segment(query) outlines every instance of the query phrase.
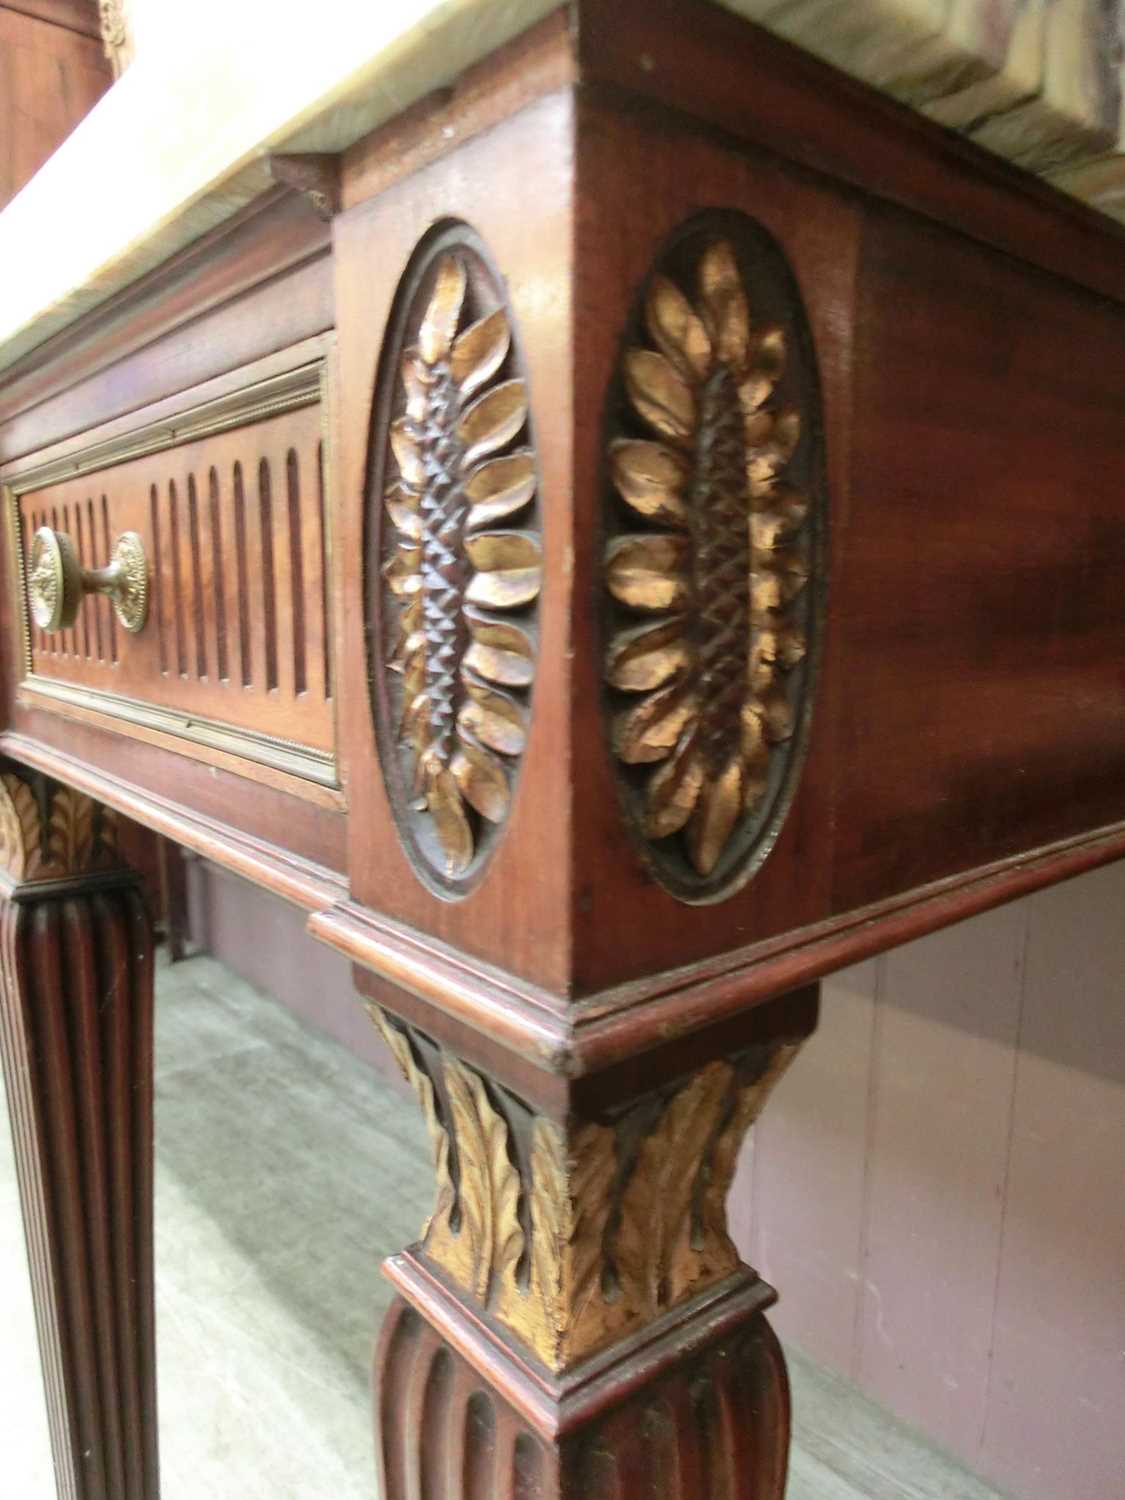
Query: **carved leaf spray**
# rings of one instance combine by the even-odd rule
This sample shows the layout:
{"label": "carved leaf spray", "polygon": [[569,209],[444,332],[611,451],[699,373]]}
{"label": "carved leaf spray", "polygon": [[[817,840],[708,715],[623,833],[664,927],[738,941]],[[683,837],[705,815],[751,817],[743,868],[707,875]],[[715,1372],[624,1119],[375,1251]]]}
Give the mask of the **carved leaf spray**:
{"label": "carved leaf spray", "polygon": [[392,475],[383,499],[398,540],[382,571],[398,606],[388,664],[401,678],[397,732],[408,758],[410,811],[429,818],[440,848],[441,874],[451,879],[465,874],[478,851],[480,825],[500,825],[511,803],[511,779],[527,738],[526,695],[534,677],[534,636],[527,617],[542,588],[542,555],[537,537],[527,524],[537,488],[535,453],[521,438],[529,418],[525,381],[502,376],[512,353],[512,325],[503,305],[474,318],[466,314],[479,266],[471,255],[454,249],[439,259],[430,293],[399,365],[404,409],[389,427]]}
{"label": "carved leaf spray", "polygon": [[640,326],[622,359],[623,426],[643,435],[610,435],[608,464],[612,485],[624,508],[624,526],[607,546],[605,584],[619,608],[608,647],[606,676],[616,701],[611,744],[626,772],[643,838],[678,843],[688,862],[684,886],[699,888],[743,857],[738,833],[766,821],[801,714],[805,683],[795,671],[806,657],[810,612],[808,583],[812,566],[808,495],[788,475],[803,432],[800,412],[776,399],[790,341],[781,325],[753,318],[739,258],[730,240],[703,235],[690,272],[679,261],[677,280],[659,270],[649,279]]}
{"label": "carved leaf spray", "polygon": [[739,1257],[726,1228],[726,1202],[744,1137],[799,1048],[795,1042],[760,1045],[704,1068],[661,1091],[629,1104],[603,1120],[574,1121],[566,1126],[536,1114],[509,1092],[487,1084],[473,1069],[371,1006],[370,1011],[422,1105],[434,1150],[437,1190],[434,1214],[423,1231],[422,1249],[430,1260],[516,1334],[553,1370],[569,1366],[740,1269]]}

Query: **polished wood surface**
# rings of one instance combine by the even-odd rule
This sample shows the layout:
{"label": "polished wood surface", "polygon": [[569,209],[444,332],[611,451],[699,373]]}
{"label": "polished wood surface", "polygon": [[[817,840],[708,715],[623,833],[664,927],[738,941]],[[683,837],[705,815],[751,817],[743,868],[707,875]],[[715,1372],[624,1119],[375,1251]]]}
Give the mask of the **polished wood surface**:
{"label": "polished wood surface", "polygon": [[[434,1141],[440,1199],[428,1233],[389,1269],[404,1298],[383,1345],[383,1452],[392,1494],[411,1494],[432,1439],[451,1498],[477,1418],[497,1437],[470,1482],[532,1495],[646,1492],[632,1443],[639,1421],[671,1446],[669,1496],[776,1500],[784,1480],[785,1388],[753,1275],[733,1259],[721,1207],[736,1148],[780,1062],[815,1023],[819,975],[1125,852],[1125,720],[1120,669],[1125,560],[1116,514],[1125,436],[1121,231],[711,5],[580,0],[546,19],[459,83],[329,161],[286,154],[263,200],[22,361],[0,395],[0,479],[14,498],[0,608],[5,752],[296,901],[315,936],[347,955],[422,1106]],[[97,600],[61,636],[25,635],[21,548],[34,525],[78,532],[83,550],[102,561],[108,531],[139,530],[152,559],[153,617],[139,638],[115,636]],[[657,1417],[697,1387],[706,1394],[685,1427]],[[268,409],[269,393],[299,389],[285,411]],[[725,1286],[740,1309],[718,1332]],[[735,1431],[757,1411],[750,1448]]]}
{"label": "polished wood surface", "polygon": [[112,71],[102,49],[95,5],[84,0],[24,0],[20,3],[0,5],[0,92],[4,100],[0,118],[0,208],[8,202],[25,184],[92,107],[112,82]]}

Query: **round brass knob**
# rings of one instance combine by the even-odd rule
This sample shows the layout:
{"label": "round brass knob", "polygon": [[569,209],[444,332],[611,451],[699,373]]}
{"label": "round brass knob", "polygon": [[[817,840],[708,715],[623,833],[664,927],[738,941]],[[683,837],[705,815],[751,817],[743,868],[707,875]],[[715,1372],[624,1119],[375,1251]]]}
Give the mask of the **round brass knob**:
{"label": "round brass knob", "polygon": [[138,633],[146,623],[148,603],[147,563],[143,542],[135,532],[122,533],[115,544],[113,558],[106,568],[83,569],[69,535],[41,526],[33,536],[29,555],[28,591],[31,614],[36,626],[49,633],[72,627],[85,593],[107,594],[122,625],[128,632]]}

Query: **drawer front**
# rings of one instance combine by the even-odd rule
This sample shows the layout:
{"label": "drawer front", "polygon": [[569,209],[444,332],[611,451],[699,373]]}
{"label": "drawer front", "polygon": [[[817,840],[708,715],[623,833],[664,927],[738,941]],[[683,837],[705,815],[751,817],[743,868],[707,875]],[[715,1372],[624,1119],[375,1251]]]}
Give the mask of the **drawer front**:
{"label": "drawer front", "polygon": [[174,737],[187,753],[233,755],[324,786],[336,785],[321,366],[291,372],[284,380],[175,419],[32,469],[11,485],[9,498],[25,569],[32,536],[43,525],[69,536],[84,568],[104,567],[121,532],[136,532],[143,541],[148,563],[148,619],[138,634],[125,631],[105,596],[86,594],[73,626],[48,634],[33,624],[24,592],[25,674],[20,689],[66,712],[107,716],[122,732]]}

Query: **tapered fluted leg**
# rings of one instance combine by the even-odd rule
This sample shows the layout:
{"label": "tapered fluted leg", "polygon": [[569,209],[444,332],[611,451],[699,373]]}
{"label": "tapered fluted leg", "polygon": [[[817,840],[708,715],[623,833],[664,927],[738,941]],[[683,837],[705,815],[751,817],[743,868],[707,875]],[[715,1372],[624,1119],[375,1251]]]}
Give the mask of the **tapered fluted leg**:
{"label": "tapered fluted leg", "polygon": [[26,1232],[58,1493],[62,1500],[157,1500],[152,1239],[152,948],[150,920],[135,876],[116,860],[113,816],[86,798],[37,776],[2,767],[0,778],[0,1041]]}

